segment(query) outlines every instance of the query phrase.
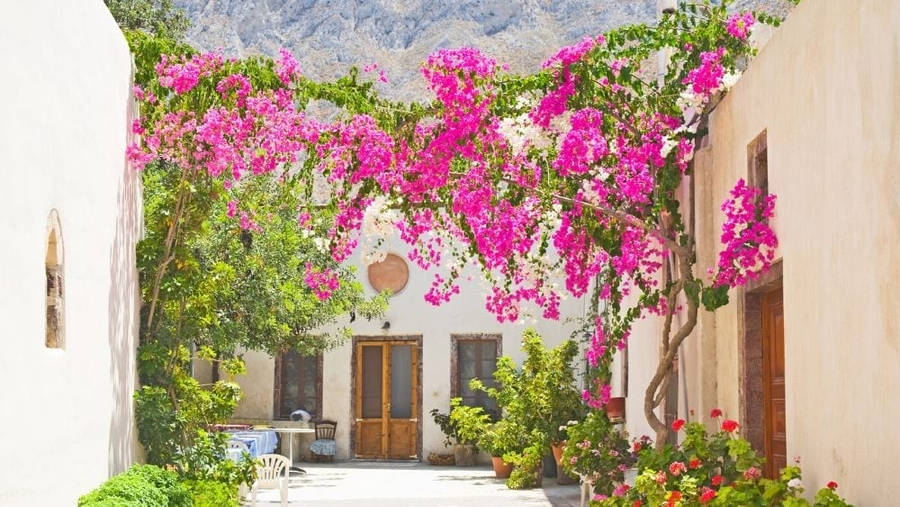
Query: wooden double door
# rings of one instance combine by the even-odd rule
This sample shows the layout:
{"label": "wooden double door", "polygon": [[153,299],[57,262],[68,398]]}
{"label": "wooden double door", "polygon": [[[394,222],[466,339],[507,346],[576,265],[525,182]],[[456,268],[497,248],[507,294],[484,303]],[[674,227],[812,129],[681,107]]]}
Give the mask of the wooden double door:
{"label": "wooden double door", "polygon": [[355,346],[355,393],[353,402],[355,411],[355,457],[368,459],[417,459],[420,402],[419,397],[419,343],[414,340],[395,340],[375,341],[358,341]]}

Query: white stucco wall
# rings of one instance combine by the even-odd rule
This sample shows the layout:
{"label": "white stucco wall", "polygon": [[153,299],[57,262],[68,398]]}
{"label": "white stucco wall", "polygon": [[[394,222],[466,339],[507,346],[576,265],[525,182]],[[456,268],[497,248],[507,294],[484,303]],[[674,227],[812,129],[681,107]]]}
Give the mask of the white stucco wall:
{"label": "white stucco wall", "polygon": [[[390,300],[390,308],[383,318],[370,322],[360,318],[351,325],[355,335],[370,336],[389,336],[422,335],[423,456],[443,450],[443,435],[428,414],[433,407],[444,411],[449,410],[451,334],[468,333],[492,333],[503,334],[502,354],[511,356],[519,365],[524,357],[520,344],[522,333],[530,324],[501,324],[484,309],[484,295],[478,282],[462,282],[461,293],[442,306],[434,307],[422,298],[431,285],[431,276],[423,272],[413,263],[409,261],[410,277],[407,287]],[[349,450],[351,393],[351,342],[325,353],[323,368],[323,417],[338,421],[336,440],[338,447],[338,459],[347,459],[351,455]],[[248,372],[246,376],[237,378],[245,393],[236,413],[237,418],[266,419],[272,418],[273,402],[274,360],[265,354],[248,351],[244,356]],[[541,335],[548,346],[554,346],[569,337],[575,325],[540,319],[532,325]],[[562,302],[562,315],[572,317],[583,316],[584,300],[571,298]],[[362,280],[370,295],[374,294],[369,285],[358,254],[349,261],[357,266]],[[390,249],[406,258],[406,245],[395,238]],[[391,322],[387,332],[380,328],[385,321]],[[577,362],[584,362],[580,354]]]}
{"label": "white stucco wall", "polygon": [[[711,115],[709,147],[698,152],[695,167],[697,179],[698,274],[714,263],[723,216],[718,208],[739,177],[747,178],[747,146],[763,129],[767,131],[769,188],[778,198],[773,225],[781,241],[777,257],[782,258],[785,322],[786,402],[788,459],[800,456],[808,493],[834,479],[840,484],[840,492],[856,505],[889,505],[896,502],[894,465],[900,450],[895,427],[900,417],[900,316],[900,100],[900,2],[878,0],[802,1],[774,34],[747,72]],[[701,417],[716,405],[733,418],[739,417],[742,402],[739,389],[739,292],[731,291],[731,303],[712,315],[701,312],[700,326],[686,343],[689,407]]]}
{"label": "white stucco wall", "polygon": [[[3,351],[0,355],[0,419],[4,425],[2,441],[4,459],[0,463],[0,505],[73,505],[78,497],[129,465],[136,457],[136,432],[133,427],[132,394],[135,383],[134,351],[138,324],[134,245],[140,230],[140,192],[138,175],[126,166],[124,155],[132,110],[130,91],[131,58],[126,43],[101,0],[4,2],[0,16],[0,148],[0,222],[0,317]],[[45,258],[50,210],[58,210],[64,249],[65,295],[65,348],[45,349]]]}

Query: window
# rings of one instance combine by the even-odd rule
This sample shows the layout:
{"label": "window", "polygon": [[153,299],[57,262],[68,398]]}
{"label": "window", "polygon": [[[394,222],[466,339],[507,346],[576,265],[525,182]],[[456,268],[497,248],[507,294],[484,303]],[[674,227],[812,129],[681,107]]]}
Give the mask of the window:
{"label": "window", "polygon": [[64,322],[65,318],[64,293],[63,246],[59,220],[57,211],[52,209],[48,221],[48,231],[47,248],[45,258],[45,274],[46,278],[45,291],[46,319],[45,346],[49,348],[64,348]]}
{"label": "window", "polygon": [[497,359],[500,355],[501,335],[473,334],[475,335],[452,335],[451,378],[451,397],[460,397],[465,405],[472,406],[480,406],[495,417],[499,416],[495,401],[480,391],[473,391],[469,386],[470,379],[477,378],[487,387],[494,387],[493,374],[496,368]]}
{"label": "window", "polygon": [[763,190],[763,195],[767,195],[769,191],[768,186],[768,171],[767,148],[767,131],[763,130],[747,147],[748,172],[748,184]]}
{"label": "window", "polygon": [[275,375],[274,418],[279,419],[289,419],[292,412],[299,409],[305,410],[315,418],[321,415],[322,391],[322,355],[310,356],[302,355],[296,351],[292,350],[282,353],[276,358]]}

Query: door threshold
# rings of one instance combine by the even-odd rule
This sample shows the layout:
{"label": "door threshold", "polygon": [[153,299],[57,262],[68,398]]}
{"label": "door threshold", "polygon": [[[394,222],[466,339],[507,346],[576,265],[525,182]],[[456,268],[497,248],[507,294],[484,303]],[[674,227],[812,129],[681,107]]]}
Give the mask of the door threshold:
{"label": "door threshold", "polygon": [[401,459],[379,458],[354,458],[349,460],[350,463],[366,463],[407,464],[417,464],[421,462],[417,459]]}

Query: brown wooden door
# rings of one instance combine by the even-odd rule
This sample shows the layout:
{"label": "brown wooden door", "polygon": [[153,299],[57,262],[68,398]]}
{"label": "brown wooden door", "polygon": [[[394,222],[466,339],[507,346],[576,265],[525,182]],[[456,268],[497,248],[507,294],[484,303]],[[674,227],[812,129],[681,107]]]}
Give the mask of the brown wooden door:
{"label": "brown wooden door", "polygon": [[771,478],[777,477],[780,470],[787,465],[785,394],[784,318],[782,289],[780,288],[762,295],[763,357],[763,386],[766,475]]}
{"label": "brown wooden door", "polygon": [[416,343],[408,341],[386,341],[382,342],[366,342],[357,344],[356,398],[354,402],[356,414],[356,445],[355,454],[359,458],[417,459],[418,403],[418,352]]}

